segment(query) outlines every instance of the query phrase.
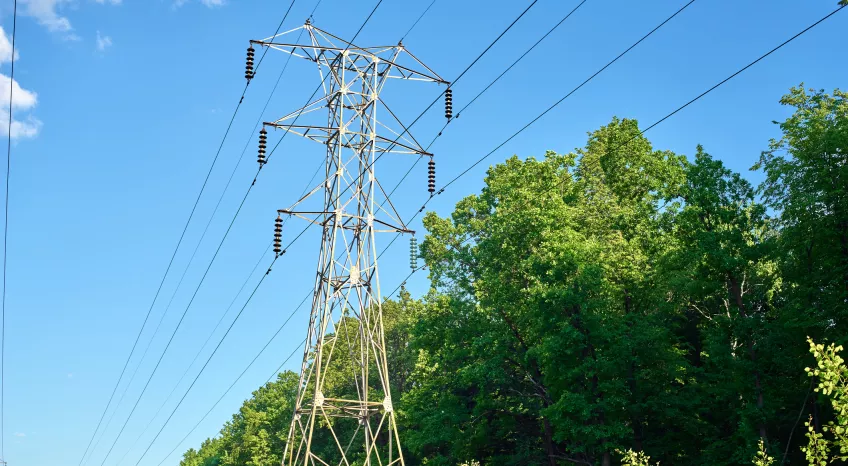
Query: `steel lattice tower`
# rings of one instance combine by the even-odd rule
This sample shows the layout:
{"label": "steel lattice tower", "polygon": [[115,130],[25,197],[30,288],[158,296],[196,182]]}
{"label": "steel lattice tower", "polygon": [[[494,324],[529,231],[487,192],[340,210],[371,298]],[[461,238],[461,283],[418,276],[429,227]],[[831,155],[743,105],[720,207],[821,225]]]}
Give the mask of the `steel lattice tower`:
{"label": "steel lattice tower", "polygon": [[[376,160],[386,153],[399,153],[431,158],[380,98],[380,92],[389,79],[415,80],[450,85],[410,53],[403,45],[360,48],[308,23],[303,26],[251,44],[282,51],[318,64],[324,96],[263,127],[283,130],[327,145],[325,179],[290,207],[278,211],[280,215],[297,216],[322,227],[323,231],[308,329],[294,411],[283,458],[283,465],[404,465],[393,405],[385,343],[375,232],[413,233],[400,218],[375,175]],[[280,38],[304,28],[312,44],[286,44]],[[298,120],[323,115],[325,108],[327,117],[323,125],[298,124]],[[302,210],[308,200],[324,196],[321,210]],[[264,133],[260,143],[260,163],[264,163]],[[248,65],[252,66],[252,45]],[[278,230],[282,220],[278,214]],[[279,235],[276,244],[279,255]]]}

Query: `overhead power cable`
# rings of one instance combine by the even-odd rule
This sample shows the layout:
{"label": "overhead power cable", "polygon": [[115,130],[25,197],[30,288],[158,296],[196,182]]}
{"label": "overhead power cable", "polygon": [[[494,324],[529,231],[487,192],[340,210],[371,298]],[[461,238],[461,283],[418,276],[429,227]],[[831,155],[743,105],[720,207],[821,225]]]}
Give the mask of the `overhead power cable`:
{"label": "overhead power cable", "polygon": [[[271,250],[273,244],[269,244],[260,256],[252,270],[250,272],[231,302],[207,337],[205,341],[166,398],[148,423],[118,463],[118,464],[131,452],[133,447],[138,443],[167,404],[198,359],[208,344],[243,291],[269,251]],[[316,176],[324,165],[322,160],[303,190],[301,196],[308,190]],[[299,234],[285,247],[287,248],[303,234],[304,234],[306,229]]]}
{"label": "overhead power cable", "polygon": [[708,94],[714,90],[732,79],[757,63],[796,39],[840,11],[848,5],[844,4],[830,13],[767,52],[737,71],[678,108],[643,130],[643,133],[656,126],[672,116]]}
{"label": "overhead power cable", "polygon": [[[180,289],[189,269],[193,263],[199,249],[204,240],[225,196],[228,192],[235,175],[243,160],[247,149],[252,139],[256,129],[261,123],[264,115],[275,93],[278,88],[284,74],[288,67],[292,55],[288,55],[283,67],[280,72],[270,94],[267,99],[250,135],[247,140],[238,160],[232,171],[226,184],[199,239],[191,256],[183,272],[155,329],[135,370],[130,378],[130,382],[126,386],[116,406],[120,406],[132,383],[156,336],[177,294]],[[95,449],[105,435],[105,431],[110,424],[117,411],[117,409],[112,413],[100,438],[95,444]],[[312,18],[323,0],[318,1],[308,17]],[[303,32],[302,29],[297,39],[299,40]],[[208,344],[208,338],[202,349]],[[143,435],[144,430],[136,441]],[[220,325],[221,319],[217,324]],[[215,330],[219,327],[216,325]],[[264,54],[260,58],[264,58]],[[229,311],[229,307],[225,313]],[[169,400],[171,395],[168,395]],[[158,415],[159,411],[155,414]],[[127,454],[132,450],[130,449]]]}
{"label": "overhead power cable", "polygon": [[[100,428],[123,378],[137,347],[142,334],[172,266],[176,256],[184,239],[189,225],[193,218],[200,200],[208,183],[209,179],[219,157],[246,94],[251,81],[247,81],[236,106],[208,171],[185,224],[153,299],[151,303],[128,356],[96,427],[80,460],[79,465],[82,465]],[[278,33],[296,0],[292,0],[275,33]],[[255,71],[257,73],[267,53],[265,49],[256,66]]]}
{"label": "overhead power cable", "polygon": [[[311,289],[278,329],[258,352],[247,366],[203,416],[192,428],[158,464],[160,466],[178,449],[199,426],[226,396],[278,336],[290,320],[313,294]],[[307,341],[304,338],[285,359],[275,371],[270,375],[265,384],[271,382],[282,370],[285,365],[302,346]],[[414,273],[423,268],[421,267],[412,271],[394,290],[389,296],[394,295],[406,282]],[[382,302],[384,303],[389,299],[387,298]]]}
{"label": "overhead power cable", "polygon": [[[464,69],[462,73],[458,76],[457,80],[458,80],[474,66],[474,64],[478,62],[495,44],[501,38],[513,27],[522,16],[527,13],[532,6],[536,4],[538,0],[534,0],[528,7],[523,10],[521,14],[514,20],[509,25],[488,47],[476,57],[474,61]],[[376,5],[374,9],[363,24],[354,36],[354,38],[349,41],[349,43],[353,43],[353,42],[359,34],[364,26],[373,14],[381,2]],[[282,140],[282,137],[281,139],[277,144],[271,151],[269,154],[268,160],[270,160],[270,157],[278,147]],[[311,102],[314,97],[315,93],[320,89],[320,85],[316,89],[312,96],[311,95],[307,102]],[[426,110],[418,117],[420,118],[428,110]],[[432,107],[432,103],[428,109]],[[298,114],[296,118],[300,116],[300,114]],[[290,244],[294,242],[293,240]],[[255,180],[254,178],[254,182],[255,184]],[[214,258],[213,256],[213,260],[214,262]],[[284,134],[283,139],[285,136]],[[350,46],[349,44],[348,47]],[[299,234],[298,237],[300,236]],[[297,239],[296,237],[295,240]]]}
{"label": "overhead power cable", "polygon": [[543,117],[600,74],[653,34],[695,2],[697,0],[690,0],[679,9],[625,50],[608,63],[569,92],[506,139],[492,150],[444,185],[439,192],[441,192],[480,163],[535,123]]}
{"label": "overhead power cable", "polygon": [[226,337],[230,332],[259,288],[270,273],[274,264],[279,257],[275,257],[272,261],[268,269],[259,281],[234,319],[198,373],[178,403],[156,435],[144,451],[135,464],[136,466],[141,462],[175,413],[208,365],[221,346]]}
{"label": "overhead power cable", "polygon": [[141,432],[133,443],[119,460],[116,464],[120,464],[138,443],[158,416],[167,403],[171,398],[188,373],[190,369],[198,359],[228,314],[233,307],[252,277],[263,261],[268,252],[272,249],[269,245],[248,275],[247,279],[243,283],[233,299],[225,310],[201,347],[198,351],[189,365],[166,398],[151,418],[151,420]]}
{"label": "overhead power cable", "polygon": [[[495,44],[539,1],[534,0],[492,41],[450,84],[448,88],[452,88],[482,57],[486,55]],[[400,140],[445,94],[446,91],[442,91],[400,134],[396,139],[396,141]],[[389,146],[388,150],[380,154],[371,164],[372,165],[384,154],[396,146],[396,143]]]}
{"label": "overhead power cable", "polygon": [[[485,93],[524,58],[551,34],[557,29],[582,6],[588,0],[582,0],[579,4],[572,9],[553,26],[499,75],[458,111],[456,117],[447,120],[447,121],[437,134],[424,150],[428,152],[437,139],[441,137],[446,128],[454,121],[460,117],[463,112]],[[402,184],[412,171],[423,158],[419,157],[412,163],[410,167],[389,193],[389,198],[395,191]]]}
{"label": "overhead power cable", "polygon": [[[508,26],[506,30],[505,30],[481,53],[460,75],[457,79],[457,80],[461,78],[476,62],[480,60],[485,53],[505,34],[523,15],[527,13],[532,6],[536,4],[538,0],[534,0],[521,14],[518,18],[517,18]],[[354,36],[349,42],[349,45],[346,47],[345,52],[355,40],[356,38],[362,30],[367,23],[370,18],[371,18],[378,7],[379,7],[382,2],[382,0],[380,0],[368,16],[365,21]],[[281,139],[270,152],[267,160],[270,160],[270,157],[274,152],[280,144],[282,140],[285,137],[285,133],[282,139],[281,137]],[[250,188],[255,184],[256,178],[256,177],[255,177],[252,184],[251,185],[242,201],[242,205],[243,205],[246,198],[250,191]],[[233,218],[232,222],[230,223],[230,227],[231,227],[241,209],[241,205]],[[307,103],[312,101],[312,98],[314,98],[314,94],[319,90],[321,86],[319,84],[319,87],[314,91],[312,96],[308,99]],[[155,373],[157,366],[158,368],[158,362],[157,364],[157,365],[154,369],[154,371],[152,375],[151,373],[151,378],[147,380],[149,385],[149,381]],[[212,264],[213,263],[217,254],[217,250],[216,253],[209,265],[210,268]],[[198,286],[198,290],[205,277],[205,274],[204,274],[199,285]],[[147,385],[145,385],[145,389],[143,389],[141,394],[139,397],[139,401],[141,397],[141,395],[143,395]],[[299,118],[302,113],[302,111],[296,116],[295,121],[296,123],[297,118]],[[167,350],[171,340],[169,340],[169,344],[167,346],[166,344],[165,353]],[[177,328],[178,330],[179,326],[182,321],[182,318],[178,324]],[[132,416],[132,412],[134,412],[134,408],[133,410],[130,414],[130,418]],[[427,111],[427,110],[426,109],[424,113],[423,111],[421,117]],[[192,305],[191,304],[191,301],[190,301],[188,306]],[[136,402],[136,407],[138,403],[138,399]],[[261,165],[259,170],[261,173]],[[153,442],[155,442],[156,438],[155,439],[154,437]],[[431,107],[435,102],[434,100],[434,103],[429,106]],[[227,233],[229,232],[229,228],[228,227]],[[225,235],[224,239],[226,239],[226,232]],[[222,240],[221,245],[222,245],[224,240]],[[129,421],[129,417],[128,416],[127,422]],[[183,317],[186,316],[184,312]],[[172,340],[173,338],[173,333],[171,338]],[[177,408],[180,407],[178,403]],[[218,249],[220,250],[220,244]],[[207,268],[207,273],[209,269],[209,268]],[[160,360],[159,362],[161,362],[161,358],[160,356]],[[176,332],[176,328],[174,333],[175,334]],[[299,237],[301,235],[298,235],[298,239]],[[193,300],[195,298],[192,298],[192,302]],[[163,353],[162,357],[163,355],[164,357],[164,351]],[[166,421],[166,425],[167,423],[169,421]],[[124,426],[125,428],[126,424],[126,422]],[[408,128],[407,126],[407,130],[408,132]],[[258,178],[258,175],[258,171],[257,176]],[[173,411],[176,411],[176,407],[175,410]],[[303,233],[302,231],[301,234]],[[196,291],[195,294],[196,296]],[[164,430],[164,425],[163,428]],[[161,434],[161,429],[160,432]],[[157,436],[158,438],[158,433]]]}
{"label": "overhead power cable", "polygon": [[7,162],[5,182],[5,205],[4,228],[2,310],[2,320],[0,324],[0,461],[5,462],[5,313],[7,282],[7,268],[9,209],[9,195],[10,185],[12,125],[13,121],[14,85],[14,76],[16,45],[17,0],[14,0],[13,17],[10,82],[8,123]]}
{"label": "overhead power cable", "polygon": [[[244,304],[231,323],[226,331],[219,340],[214,350],[209,356],[194,379],[170,414],[163,425],[148,445],[144,452],[136,464],[142,460],[169,422],[206,368],[224,341],[263,282],[265,278],[269,275],[276,260],[283,256],[281,255],[275,257],[266,272],[262,277],[254,288]],[[286,245],[286,249],[299,239],[308,230],[310,225],[308,225]]]}
{"label": "overhead power cable", "polygon": [[402,43],[405,39],[412,31],[418,24],[421,20],[423,18],[436,2],[436,0],[432,0],[428,6],[410,27],[405,34],[401,37],[400,42]]}
{"label": "overhead power cable", "polygon": [[[516,24],[518,20],[526,14],[532,6],[536,4],[538,0],[534,0],[528,7],[523,10],[521,14],[514,20],[510,24],[484,51],[480,53],[471,64],[463,70],[463,72],[458,76],[457,80],[461,79],[462,76],[469,71],[471,67],[472,67],[486,54],[494,45],[501,38]],[[349,44],[351,44],[355,41],[356,38],[364,27],[365,25],[382,2],[382,0],[380,0],[376,6],[374,8],[366,19],[365,21],[354,36],[354,38],[349,41]],[[268,158],[270,161],[270,157],[274,152],[280,144],[285,135],[281,139],[270,152]],[[416,121],[428,111],[438,100],[438,98],[432,103],[431,103],[429,107],[417,118],[416,117]],[[319,85],[310,97],[307,102],[311,102],[314,97],[314,96],[320,88],[321,86]],[[296,116],[295,122],[298,117],[299,117],[302,112]],[[408,131],[409,126],[405,131],[405,132]],[[256,179],[255,177],[253,183],[255,183]],[[244,198],[242,201],[242,206],[244,202]],[[238,215],[238,211],[237,210],[236,216]],[[248,192],[249,194],[250,189],[249,187]],[[234,216],[233,221],[236,220]],[[202,284],[203,279],[202,277],[201,282]],[[154,374],[156,369],[154,367]],[[154,438],[154,443],[156,439],[157,438]],[[348,47],[349,49],[350,45],[348,45],[347,49]],[[215,257],[213,257],[213,263]],[[246,193],[245,198],[245,200],[247,195]],[[142,394],[142,396],[144,391],[143,389]],[[261,170],[261,165],[260,167],[260,172]],[[167,345],[166,347],[166,352],[167,350]],[[166,425],[167,423],[169,421],[166,421]],[[252,188],[253,184],[251,184]],[[232,223],[231,221],[231,225],[232,227]],[[211,268],[211,264],[210,262],[210,266]],[[160,357],[160,361],[161,363],[161,359]],[[132,414],[131,412],[130,417]],[[322,83],[323,85],[323,80]],[[226,234],[225,237],[226,239]],[[220,250],[220,245],[219,248]],[[190,302],[189,305],[190,307]],[[179,328],[179,323],[178,326]],[[157,366],[158,368],[158,363]],[[175,410],[176,412],[176,407]],[[164,430],[164,425],[163,428]],[[160,432],[161,434],[161,429]],[[157,436],[158,438],[158,433]]]}
{"label": "overhead power cable", "polygon": [[[193,427],[163,459],[157,464],[161,465],[178,449],[201,424],[242,378],[269,346],[278,336],[286,325],[288,319],[284,323],[273,335],[246,367],[225,391]],[[287,363],[306,341],[305,338],[289,355],[282,364]],[[295,309],[293,313],[297,312],[312,294],[311,291]]]}
{"label": "overhead power cable", "polygon": [[[496,44],[539,0],[534,0],[470,63],[449,85],[452,87]],[[446,91],[442,91],[412,122],[410,125],[406,126],[402,132],[397,137],[396,141],[400,140],[444,95]],[[367,169],[374,165],[383,155],[390,152],[397,145],[397,141],[389,145],[387,149],[376,156],[366,167]],[[346,193],[359,179],[363,175],[358,175],[339,195]],[[397,184],[392,191],[397,189]]]}
{"label": "overhead power cable", "polygon": [[[844,7],[840,7],[815,23],[778,46],[744,67],[719,83],[664,117],[641,132],[643,133],[659,124],[689,105],[693,103],[766,57],[784,46],[822,22],[842,9]],[[438,193],[442,193],[445,189],[494,152],[534,123],[576,91],[575,89],[543,112],[529,123],[512,135],[504,142],[499,145],[492,151],[482,157],[470,167],[462,172],[446,184]],[[651,31],[648,35],[650,35],[692,3],[695,1],[692,0],[658,27]],[[419,214],[426,206],[430,200],[429,198],[419,210]],[[630,48],[625,53],[647,37],[646,35]],[[578,86],[578,89],[588,82],[591,78]],[[623,54],[618,56],[613,62],[619,59]],[[593,77],[600,73],[600,71],[593,76]]]}
{"label": "overhead power cable", "polygon": [[[498,145],[451,180],[432,196],[428,198],[415,214],[409,220],[410,222],[422,213],[431,200],[437,195],[441,194],[448,187],[461,177],[468,173],[473,168],[520,134],[587,84],[621,58],[690,6],[696,0],[691,0],[662,22],[614,58],[568,93]],[[397,236],[387,244],[378,257],[382,256],[396,240]],[[441,132],[431,141],[430,146],[434,143],[441,133]],[[403,183],[403,177],[398,184]],[[467,104],[463,110],[469,106]],[[396,186],[392,191],[398,187]]]}
{"label": "overhead power cable", "polygon": [[[678,107],[658,120],[639,132],[639,134],[629,139],[613,150],[618,150],[631,142],[651,129],[657,126],[687,107],[728,82],[757,63],[764,59],[822,23],[829,18],[843,9],[847,5],[842,5],[809,26],[755,59],[697,96]],[[440,193],[467,173],[474,167],[490,156],[498,149],[548,112],[555,106],[565,99],[562,99],[556,103],[508,138],[493,150],[486,154],[476,161],[468,168],[460,173],[441,188]],[[432,198],[431,198],[419,209],[418,213],[421,213]]]}
{"label": "overhead power cable", "polygon": [[[182,323],[187,312],[195,298],[218,254],[242,208],[245,202],[257,180],[262,168],[261,165],[251,184],[246,192],[227,229],[219,245],[200,281],[194,293],[160,357],[154,369],[144,387],[138,397],[133,408],[128,416],[117,437],[110,448],[110,452],[114,447],[132,416],[146,390],[150,383],[167,351]],[[359,34],[379,7],[383,0],[379,0],[359,29],[355,35],[354,40]],[[296,116],[295,121],[302,115],[302,111]],[[268,160],[273,152],[273,149],[269,155]],[[106,462],[105,457],[101,466]],[[274,149],[279,146],[278,142]]]}
{"label": "overhead power cable", "polygon": [[[244,89],[226,130],[203,184],[195,202],[189,217],[184,227],[177,245],[173,253],[153,300],[137,336],[129,356],[122,370],[118,380],[113,390],[106,407],[103,412],[96,428],[81,460],[80,465],[82,464],[94,438],[95,438],[97,431],[100,427],[118,388],[125,372],[138,344],[139,340],[149,318],[154,305],[162,289],[165,280],[173,264],[175,258],[184,238],[189,225],[193,217],[200,199],[204,191],[216,162],[220,154],[227,137],[232,127],[235,118],[240,107],[243,102],[247,89],[251,81],[247,81]],[[279,32],[293,5],[296,0],[292,0],[283,18],[277,28],[275,35]],[[254,75],[258,71],[268,51],[265,50],[258,61],[254,71]],[[120,432],[110,448],[109,452],[113,449],[120,437]],[[108,453],[101,464],[103,465],[110,454]],[[130,414],[131,416],[137,406],[138,400]],[[126,422],[122,427],[121,432],[126,426]],[[146,390],[147,384],[141,393]],[[231,222],[230,228],[233,226]],[[171,341],[169,340],[168,346]],[[156,367],[158,368],[158,362]]]}

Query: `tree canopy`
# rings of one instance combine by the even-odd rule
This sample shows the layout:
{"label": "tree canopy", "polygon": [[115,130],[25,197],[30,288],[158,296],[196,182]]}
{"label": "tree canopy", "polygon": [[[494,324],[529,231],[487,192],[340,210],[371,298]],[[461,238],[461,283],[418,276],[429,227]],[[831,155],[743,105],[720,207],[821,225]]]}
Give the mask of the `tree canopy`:
{"label": "tree canopy", "polygon": [[[540,158],[514,156],[488,170],[482,191],[460,200],[447,218],[430,211],[423,220],[428,233],[419,250],[430,273],[431,290],[417,300],[405,291],[384,305],[387,348],[406,462],[411,465],[642,464],[705,465],[772,464],[826,464],[846,456],[846,371],[837,350],[848,341],[848,97],[839,90],[828,93],[798,86],[780,100],[794,112],[778,125],[781,137],[767,143],[754,169],[762,172],[765,180],[757,187],[698,145],[689,157],[656,147],[640,132],[637,120],[616,118],[589,134],[585,145],[567,154],[549,152]],[[183,466],[279,464],[291,414],[296,375],[286,373],[258,390],[216,437],[185,453]]]}

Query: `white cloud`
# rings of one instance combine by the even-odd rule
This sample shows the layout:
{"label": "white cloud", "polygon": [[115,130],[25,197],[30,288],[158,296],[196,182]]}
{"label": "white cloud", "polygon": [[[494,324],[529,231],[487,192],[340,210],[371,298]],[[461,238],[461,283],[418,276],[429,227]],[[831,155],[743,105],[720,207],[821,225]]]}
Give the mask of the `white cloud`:
{"label": "white cloud", "polygon": [[[210,8],[219,7],[223,6],[225,4],[225,0],[199,0],[201,4],[205,5],[205,6]],[[189,2],[189,0],[174,0],[173,4],[175,8],[178,8]]]}
{"label": "white cloud", "polygon": [[52,32],[69,32],[73,29],[69,20],[65,17],[59,14],[59,10],[63,4],[71,3],[71,0],[22,0],[25,6],[23,13],[34,18],[43,26]]}
{"label": "white cloud", "polygon": [[[9,39],[6,35],[5,31],[0,25],[0,64],[10,62],[11,60],[12,49],[12,45]],[[15,59],[19,58],[17,51],[15,53]]]}
{"label": "white cloud", "polygon": [[0,107],[5,108],[9,108],[10,97],[14,98],[13,105],[13,109],[28,110],[35,106],[37,102],[37,97],[36,93],[23,89],[16,80],[11,82],[11,86],[13,93],[12,97],[10,94],[10,77],[0,73]]}
{"label": "white cloud", "polygon": [[[81,39],[77,34],[73,33],[74,29],[71,24],[69,19],[61,14],[61,10],[66,6],[74,8],[77,4],[77,0],[21,0],[22,4],[22,14],[32,17],[40,24],[52,32],[60,33],[64,33],[63,38],[70,41],[77,41]],[[122,3],[122,0],[94,0],[99,4],[105,4],[118,5]],[[203,0],[213,2],[222,0]]]}
{"label": "white cloud", "polygon": [[[15,119],[12,123],[11,128],[11,135],[13,140],[25,138],[31,138],[36,137],[42,126],[42,122],[29,114],[24,120]],[[5,138],[9,133],[9,123],[8,108],[4,109],[0,109],[0,134]]]}
{"label": "white cloud", "polygon": [[26,437],[26,435],[25,433],[17,432],[13,434],[15,435],[13,436],[18,437]]}
{"label": "white cloud", "polygon": [[[21,87],[17,80],[13,80],[8,76],[0,72],[0,125],[4,136],[9,135],[9,105],[12,100],[12,109],[17,114],[23,112],[25,115],[23,119],[13,119],[11,126],[11,134],[13,139],[30,138],[37,135],[41,127],[41,122],[28,113],[37,105],[37,94]],[[5,49],[3,45],[9,41],[4,30],[0,29],[0,65],[10,62],[12,57],[11,46]],[[16,52],[15,59],[19,58]]]}
{"label": "white cloud", "polygon": [[105,51],[107,48],[112,46],[112,40],[110,36],[101,35],[100,31],[97,31],[96,38],[96,47],[98,51]]}

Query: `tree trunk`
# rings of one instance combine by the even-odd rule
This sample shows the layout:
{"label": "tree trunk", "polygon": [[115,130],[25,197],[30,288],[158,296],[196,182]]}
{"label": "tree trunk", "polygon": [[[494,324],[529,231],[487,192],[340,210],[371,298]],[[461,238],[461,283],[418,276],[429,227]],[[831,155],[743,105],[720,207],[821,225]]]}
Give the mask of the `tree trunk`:
{"label": "tree trunk", "polygon": [[[590,358],[597,366],[597,356],[591,338],[589,330],[582,324],[579,305],[574,305],[572,309],[572,322],[575,329],[585,338],[585,346],[581,354],[583,361]],[[603,400],[603,394],[599,389],[599,379],[596,371],[593,371],[593,375],[591,379],[591,385],[590,392],[594,397],[598,406]],[[605,425],[604,413],[603,409],[596,405],[592,410],[595,418],[593,421],[596,425]],[[611,459],[609,451],[603,453],[602,464],[607,466],[611,464]],[[601,443],[605,443],[607,439],[601,439]]]}
{"label": "tree trunk", "polygon": [[638,398],[636,378],[636,351],[632,339],[633,318],[632,314],[633,310],[632,297],[628,289],[624,289],[625,299],[625,317],[628,329],[627,331],[628,343],[630,346],[630,360],[628,364],[628,385],[630,392],[630,404],[631,422],[633,434],[633,450],[638,451],[643,451],[643,437],[641,416],[638,408],[636,407],[638,403]]}
{"label": "tree trunk", "polygon": [[843,278],[845,290],[848,294],[848,221],[840,221],[840,239],[841,261],[843,272]]}
{"label": "tree trunk", "polygon": [[544,439],[545,447],[548,457],[548,461],[551,466],[556,466],[557,462],[555,457],[556,453],[553,446],[552,427],[548,419],[544,418],[543,420],[544,434]]}
{"label": "tree trunk", "polygon": [[[753,373],[755,386],[756,401],[758,410],[762,413],[764,405],[764,399],[762,389],[760,373],[757,367],[757,359],[754,341],[754,337],[747,337],[747,343],[749,356],[754,367]],[[746,319],[748,318],[742,297],[742,292],[740,284],[736,276],[730,275],[730,290],[735,303],[742,317]],[[759,435],[765,444],[766,438],[766,425],[761,419],[758,425]]]}

